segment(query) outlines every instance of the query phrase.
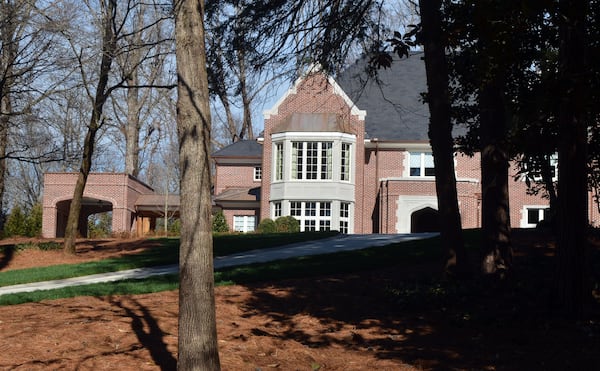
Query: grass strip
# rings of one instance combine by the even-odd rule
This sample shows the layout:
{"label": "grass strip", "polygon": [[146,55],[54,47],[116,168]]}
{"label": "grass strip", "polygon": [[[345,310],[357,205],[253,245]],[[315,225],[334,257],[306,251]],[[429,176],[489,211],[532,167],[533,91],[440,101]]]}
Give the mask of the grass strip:
{"label": "grass strip", "polygon": [[177,274],[168,274],[149,277],[144,279],[133,279],[113,282],[99,283],[80,286],[74,286],[57,289],[2,295],[0,297],[0,305],[12,305],[65,298],[71,298],[81,296],[93,296],[95,297],[117,295],[132,295],[159,292],[178,289],[179,282]]}
{"label": "grass strip", "polygon": [[[179,239],[163,239],[152,240],[161,244],[152,248],[140,253],[117,258],[108,259],[77,264],[64,264],[45,267],[12,270],[0,273],[0,286],[6,286],[27,283],[38,282],[68,278],[138,268],[174,264],[178,263],[179,249]],[[19,253],[27,254],[26,250]]]}
{"label": "grass strip", "polygon": [[[39,282],[131,269],[135,268],[177,264],[179,259],[179,239],[167,238],[151,239],[159,245],[138,254],[134,254],[116,258],[78,264],[67,264],[44,267],[13,270],[0,273],[0,287],[26,283]],[[261,248],[267,248],[331,237],[339,232],[305,232],[303,233],[247,234],[214,235],[214,255],[218,257]],[[19,253],[26,254],[27,250],[19,250]]]}
{"label": "grass strip", "polygon": [[[241,284],[285,279],[313,277],[322,275],[355,272],[392,266],[400,262],[420,262],[435,259],[439,259],[441,251],[439,244],[439,238],[411,241],[366,249],[328,254],[294,258],[264,263],[260,263],[219,270],[215,272],[215,285]],[[0,296],[0,305],[10,305],[51,299],[66,298],[81,296],[129,295],[164,291],[178,289],[178,275],[163,275],[143,279],[94,284],[28,293],[10,294]]]}

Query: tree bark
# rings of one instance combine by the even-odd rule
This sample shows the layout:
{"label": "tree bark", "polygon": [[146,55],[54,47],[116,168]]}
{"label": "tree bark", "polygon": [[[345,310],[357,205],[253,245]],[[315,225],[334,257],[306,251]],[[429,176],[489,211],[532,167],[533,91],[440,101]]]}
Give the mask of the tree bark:
{"label": "tree bark", "polygon": [[[513,63],[510,55],[504,56],[500,55],[503,49],[512,46],[511,40],[506,36],[497,34],[500,25],[508,23],[506,11],[502,10],[494,11],[498,3],[481,1],[476,3],[474,24],[476,29],[478,61],[477,67],[479,118],[482,208],[481,220],[482,224],[481,271],[486,276],[497,276],[502,279],[512,266],[512,255],[508,181],[509,157],[507,141],[508,121],[504,96],[506,87],[506,78]],[[490,28],[490,22],[498,26]]]}
{"label": "tree bark", "polygon": [[559,105],[559,141],[558,158],[559,162],[558,199],[558,229],[557,246],[556,307],[563,314],[569,317],[580,318],[584,317],[588,306],[592,299],[589,275],[587,230],[588,226],[587,153],[587,140],[586,109],[587,98],[586,55],[585,24],[589,9],[589,1],[579,0],[561,0],[559,3],[560,29],[559,64],[559,77],[562,88],[563,95]]}
{"label": "tree bark", "polygon": [[181,0],[175,2],[175,24],[178,85],[177,117],[181,178],[181,203],[180,280],[179,342],[179,360],[178,369],[183,370],[220,370],[220,365],[217,341],[213,266],[210,179],[210,128],[211,124],[205,43],[204,14],[204,1]]}
{"label": "tree bark", "polygon": [[1,75],[0,80],[0,228],[3,228],[4,220],[4,197],[7,172],[7,161],[6,156],[8,148],[9,130],[13,110],[11,93],[14,87],[14,65],[17,59],[17,46],[20,40],[16,40],[17,34],[17,5],[12,2],[7,2],[4,4],[0,5],[0,16],[2,19],[3,28],[0,33],[1,37],[0,64],[0,71]]}
{"label": "tree bark", "polygon": [[428,89],[428,101],[430,113],[429,135],[434,159],[436,188],[441,226],[441,240],[446,253],[445,274],[453,276],[466,276],[469,272],[469,265],[463,239],[454,165],[454,144],[452,134],[452,126],[450,112],[450,100],[448,88],[448,70],[445,52],[445,44],[443,40],[440,0],[420,0],[421,18],[423,34],[425,61]]}
{"label": "tree bark", "polygon": [[240,91],[242,99],[243,111],[243,120],[242,127],[240,133],[240,139],[254,139],[253,127],[252,126],[251,103],[252,103],[249,94],[247,84],[247,76],[245,62],[245,53],[241,47],[236,53],[238,61],[239,67],[239,71]]}
{"label": "tree bark", "polygon": [[114,33],[113,25],[116,15],[116,0],[108,0],[104,6],[103,10],[102,49],[102,55],[98,81],[92,111],[84,144],[82,160],[71,203],[65,233],[64,252],[74,254],[76,251],[75,243],[78,232],[78,228],[81,211],[81,204],[86,183],[89,174],[91,170],[93,156],[95,147],[96,135],[102,124],[103,109],[108,97],[107,90],[109,76],[116,49],[116,36]]}
{"label": "tree bark", "polygon": [[125,124],[125,140],[126,144],[125,161],[125,172],[137,178],[139,174],[139,156],[140,148],[139,144],[140,126],[140,113],[139,92],[139,88],[135,87],[139,84],[137,67],[132,70],[128,79],[126,80],[129,87],[127,91],[127,121]]}
{"label": "tree bark", "polygon": [[506,116],[503,101],[503,95],[499,84],[495,81],[484,81],[479,94],[481,155],[482,221],[482,252],[481,267],[483,275],[498,275],[502,277],[512,268],[513,254],[510,233],[511,235],[508,182],[509,158],[506,146]]}
{"label": "tree bark", "polygon": [[0,229],[3,229],[5,220],[4,215],[4,199],[7,170],[7,163],[6,156],[8,145],[8,134],[10,122],[10,115],[12,111],[12,106],[8,92],[3,91],[0,100]]}

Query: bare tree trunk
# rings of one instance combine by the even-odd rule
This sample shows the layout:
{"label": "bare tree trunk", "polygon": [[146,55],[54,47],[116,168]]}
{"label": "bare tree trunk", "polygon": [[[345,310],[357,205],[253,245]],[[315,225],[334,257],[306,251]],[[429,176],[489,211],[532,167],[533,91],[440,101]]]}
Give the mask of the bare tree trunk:
{"label": "bare tree trunk", "polygon": [[2,19],[1,41],[0,60],[0,73],[2,74],[0,78],[0,228],[3,228],[4,220],[3,210],[7,171],[7,162],[6,158],[8,147],[9,131],[9,127],[13,110],[11,95],[14,82],[14,66],[17,56],[17,48],[16,31],[17,25],[16,4],[9,2],[0,5],[0,16]]}
{"label": "bare tree trunk", "polygon": [[237,50],[236,54],[238,58],[239,69],[239,73],[240,89],[242,98],[243,110],[243,121],[241,130],[240,135],[240,139],[254,139],[252,124],[251,107],[251,101],[248,90],[247,83],[247,79],[245,63],[245,54],[242,47]]}
{"label": "bare tree trunk", "polygon": [[221,101],[226,115],[226,128],[232,143],[237,141],[240,139],[237,132],[238,131],[232,112],[227,89],[227,84],[225,72],[225,67],[223,61],[223,57],[221,49],[221,39],[217,37],[214,37],[213,41],[214,54],[213,79],[213,89],[215,90]]}
{"label": "bare tree trunk", "polygon": [[443,39],[441,13],[441,0],[419,0],[422,22],[426,71],[428,87],[428,100],[430,111],[429,135],[434,158],[436,188],[441,225],[441,240],[446,254],[445,271],[447,275],[460,277],[469,274],[469,266],[463,240],[454,166],[454,150],[452,134],[452,126],[450,114],[450,99],[448,89],[448,70]]}
{"label": "bare tree trunk", "polygon": [[506,86],[505,79],[513,62],[509,56],[504,57],[498,55],[503,45],[511,45],[510,39],[507,41],[505,36],[496,35],[488,22],[492,21],[496,23],[508,22],[504,13],[496,14],[489,10],[496,6],[495,2],[480,1],[476,3],[474,20],[477,40],[476,48],[479,53],[477,71],[480,138],[481,187],[482,197],[481,204],[482,210],[481,219],[482,225],[481,272],[488,277],[495,276],[502,278],[512,267],[512,251],[508,185],[509,155],[507,145],[508,122],[504,96]]}
{"label": "bare tree trunk", "polygon": [[139,175],[139,157],[140,113],[139,90],[136,86],[138,85],[138,72],[136,67],[131,72],[129,78],[126,80],[129,87],[127,91],[127,121],[125,124],[125,140],[126,144],[125,161],[125,169],[126,173],[136,177]]}
{"label": "bare tree trunk", "polygon": [[75,240],[77,235],[83,195],[88,176],[91,169],[95,145],[96,135],[103,123],[102,121],[103,109],[107,99],[107,89],[109,76],[116,49],[116,36],[113,31],[113,24],[116,14],[116,0],[109,0],[104,4],[103,15],[102,56],[99,74],[99,78],[96,90],[94,103],[85,140],[82,160],[74,192],[69,211],[65,233],[64,250],[68,253],[74,254],[76,252]]}
{"label": "bare tree trunk", "polygon": [[139,77],[139,70],[141,66],[144,50],[140,48],[143,44],[142,36],[144,27],[145,6],[141,6],[135,14],[134,19],[133,36],[129,42],[132,46],[130,51],[126,56],[126,63],[130,63],[122,68],[131,70],[128,75],[126,81],[128,87],[126,100],[127,104],[127,120],[124,124],[126,150],[125,153],[125,172],[137,178],[140,171],[139,157],[140,151],[140,131],[141,127],[140,116],[142,104],[140,100]]}
{"label": "bare tree trunk", "polygon": [[178,369],[183,370],[220,370],[220,365],[217,341],[214,284],[211,219],[210,170],[210,131],[211,125],[205,43],[204,14],[204,0],[175,0],[175,24],[178,83],[177,119],[178,128],[181,180],[181,205],[180,278],[179,342],[179,360]]}
{"label": "bare tree trunk", "polygon": [[592,298],[589,276],[588,255],[588,212],[587,171],[586,167],[587,155],[587,127],[586,122],[587,84],[588,78],[584,75],[587,70],[586,65],[587,44],[585,38],[585,24],[589,9],[589,1],[581,0],[561,0],[559,4],[559,15],[562,22],[560,26],[559,75],[563,94],[559,107],[558,121],[559,125],[559,138],[558,163],[559,169],[558,192],[558,220],[556,294],[556,305],[558,310],[569,317],[580,318],[584,316]]}
{"label": "bare tree trunk", "polygon": [[481,265],[482,273],[486,275],[498,275],[502,277],[511,269],[513,255],[511,241],[511,235],[508,182],[509,158],[506,146],[506,117],[501,90],[497,82],[493,81],[484,82],[479,95],[480,117],[481,163],[482,213],[482,260]]}
{"label": "bare tree trunk", "polygon": [[2,91],[0,101],[0,229],[3,229],[4,225],[4,199],[7,170],[7,162],[6,157],[8,145],[8,134],[10,122],[10,114],[12,110],[9,94]]}

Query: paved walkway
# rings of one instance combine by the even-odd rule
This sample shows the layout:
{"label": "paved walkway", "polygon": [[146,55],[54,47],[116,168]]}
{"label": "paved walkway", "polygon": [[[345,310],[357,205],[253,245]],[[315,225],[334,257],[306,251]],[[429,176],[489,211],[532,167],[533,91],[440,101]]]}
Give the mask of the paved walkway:
{"label": "paved walkway", "polygon": [[[215,258],[214,265],[215,269],[286,259],[292,257],[325,254],[351,250],[355,250],[378,246],[382,246],[405,241],[429,238],[438,234],[436,233],[422,233],[420,234],[380,234],[358,235],[341,235],[330,238],[287,245],[279,247],[253,250],[237,254]],[[164,274],[177,273],[179,265],[169,265],[157,267],[141,268],[56,280],[0,287],[0,295],[7,294],[28,292],[104,282],[108,282],[129,279],[139,279],[151,276]]]}

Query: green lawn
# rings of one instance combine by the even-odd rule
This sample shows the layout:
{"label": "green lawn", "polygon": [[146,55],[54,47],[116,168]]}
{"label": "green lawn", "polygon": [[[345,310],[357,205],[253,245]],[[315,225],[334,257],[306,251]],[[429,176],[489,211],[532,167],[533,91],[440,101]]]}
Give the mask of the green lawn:
{"label": "green lawn", "polygon": [[[179,239],[169,238],[155,239],[161,245],[139,254],[93,262],[78,264],[58,265],[46,267],[15,270],[0,273],[0,287],[25,283],[37,282],[67,278],[102,273],[145,267],[177,264],[179,257]],[[215,256],[223,256],[255,249],[274,247],[299,242],[320,239],[334,236],[338,232],[307,232],[309,233],[265,234],[237,234],[215,235],[213,241]],[[19,253],[26,254],[26,249],[22,249]]]}
{"label": "green lawn", "polygon": [[[425,240],[412,241],[375,248],[324,255],[295,258],[273,262],[247,265],[215,271],[215,280],[217,285],[263,281],[314,276],[326,274],[341,273],[364,270],[394,265],[399,261],[423,261],[440,258],[439,238]],[[6,305],[50,299],[88,295],[94,296],[124,294],[136,294],[154,292],[174,289],[178,288],[178,275],[165,275],[138,280],[129,280],[116,282],[95,284],[29,293],[13,294],[0,296],[0,305]],[[167,240],[163,248],[173,248],[168,246],[177,240]],[[233,242],[232,237],[228,236],[228,244]],[[4,274],[10,272],[0,273],[0,281]],[[243,242],[247,237],[240,236]],[[217,249],[217,243],[215,238],[215,249]],[[114,262],[109,265],[114,267]]]}

